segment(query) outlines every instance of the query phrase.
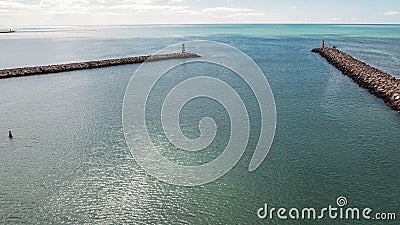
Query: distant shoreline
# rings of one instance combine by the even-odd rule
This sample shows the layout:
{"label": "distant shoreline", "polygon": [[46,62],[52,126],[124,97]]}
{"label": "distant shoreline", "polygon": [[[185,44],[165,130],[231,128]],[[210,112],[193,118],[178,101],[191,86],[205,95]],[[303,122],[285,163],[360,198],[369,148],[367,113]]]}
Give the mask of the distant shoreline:
{"label": "distant shoreline", "polygon": [[13,33],[17,32],[13,30],[8,30],[10,31],[0,31],[0,34]]}

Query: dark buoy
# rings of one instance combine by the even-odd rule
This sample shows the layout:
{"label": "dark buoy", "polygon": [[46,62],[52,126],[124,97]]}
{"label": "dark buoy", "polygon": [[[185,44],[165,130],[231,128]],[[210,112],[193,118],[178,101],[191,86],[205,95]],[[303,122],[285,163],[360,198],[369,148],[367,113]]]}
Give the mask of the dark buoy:
{"label": "dark buoy", "polygon": [[12,131],[9,131],[9,138],[12,139],[13,137]]}
{"label": "dark buoy", "polygon": [[325,42],[326,41],[322,40],[322,48],[325,48]]}

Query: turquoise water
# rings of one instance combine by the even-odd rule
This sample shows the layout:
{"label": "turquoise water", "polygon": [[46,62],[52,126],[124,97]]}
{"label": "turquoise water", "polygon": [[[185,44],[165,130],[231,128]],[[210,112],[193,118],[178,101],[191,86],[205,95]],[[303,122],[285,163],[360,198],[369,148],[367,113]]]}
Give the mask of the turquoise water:
{"label": "turquoise water", "polygon": [[[258,123],[260,119],[257,110],[250,110],[250,121],[255,128],[250,134],[250,143],[243,157],[234,169],[215,182],[197,187],[179,187],[163,183],[148,175],[135,161],[125,143],[122,127],[122,103],[126,87],[138,65],[132,65],[31,77],[0,80],[0,133],[3,137],[0,141],[0,224],[59,224],[64,223],[147,224],[151,223],[180,224],[349,224],[347,220],[260,220],[256,211],[266,203],[276,207],[310,207],[321,208],[336,204],[337,196],[346,196],[350,206],[369,207],[378,212],[396,212],[399,216],[400,186],[400,151],[400,117],[381,101],[356,85],[310,50],[320,45],[321,39],[325,39],[328,45],[334,45],[356,57],[395,76],[400,78],[400,26],[390,25],[178,25],[173,26],[143,26],[20,28],[18,33],[0,35],[0,68],[7,68],[139,55],[153,53],[167,46],[183,41],[203,39],[225,42],[245,52],[258,64],[270,83],[277,106],[277,128],[274,143],[265,161],[256,171],[251,173],[247,170],[258,136]],[[215,117],[220,129],[214,144],[197,161],[207,162],[220,153],[220,147],[226,144],[230,127],[220,105],[206,99],[200,99],[187,105],[182,116],[182,128],[192,137],[198,136],[197,121],[204,116]],[[167,150],[171,150],[157,121],[158,113],[148,115],[154,120],[151,130],[152,140]],[[161,93],[154,92],[155,99],[166,94],[169,88],[181,78],[178,71],[159,83]],[[380,221],[352,220],[351,224],[397,224],[396,221]],[[245,87],[241,92],[250,109],[256,104]],[[241,90],[242,83],[223,73],[223,77]],[[167,157],[182,159],[178,152],[167,151]],[[8,129],[13,130],[16,139],[8,140]],[[207,68],[200,68],[200,72],[211,73]]]}

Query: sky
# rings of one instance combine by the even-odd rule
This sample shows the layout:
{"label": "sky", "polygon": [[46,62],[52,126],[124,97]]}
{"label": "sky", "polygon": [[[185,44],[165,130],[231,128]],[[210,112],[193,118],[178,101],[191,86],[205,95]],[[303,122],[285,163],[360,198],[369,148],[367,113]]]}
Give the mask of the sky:
{"label": "sky", "polygon": [[25,26],[52,25],[97,25],[150,24],[203,24],[226,23],[350,23],[354,24],[371,23],[393,23],[400,24],[400,0],[276,0],[0,0],[0,26],[5,27]]}

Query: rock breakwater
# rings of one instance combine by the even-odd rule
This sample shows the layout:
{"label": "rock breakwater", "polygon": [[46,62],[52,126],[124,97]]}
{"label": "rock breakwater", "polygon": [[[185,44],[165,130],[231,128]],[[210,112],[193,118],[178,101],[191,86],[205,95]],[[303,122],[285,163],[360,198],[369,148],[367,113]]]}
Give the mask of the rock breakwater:
{"label": "rock breakwater", "polygon": [[157,61],[173,59],[196,58],[200,57],[199,55],[192,53],[172,53],[168,54],[150,55],[143,56],[131,57],[115,59],[110,59],[94,61],[83,62],[73,63],[42,66],[27,67],[10,69],[6,69],[0,70],[0,78],[6,78],[26,76],[35,75],[55,73],[64,72],[97,68],[129,64],[142,63],[148,61]]}
{"label": "rock breakwater", "polygon": [[330,64],[334,66],[339,70],[345,75],[349,77],[356,83],[360,86],[368,90],[372,94],[378,97],[383,99],[386,104],[394,110],[400,113],[400,80],[390,75],[361,61],[356,59],[349,55],[335,48],[316,48],[311,51],[317,53],[318,53],[327,60]]}

